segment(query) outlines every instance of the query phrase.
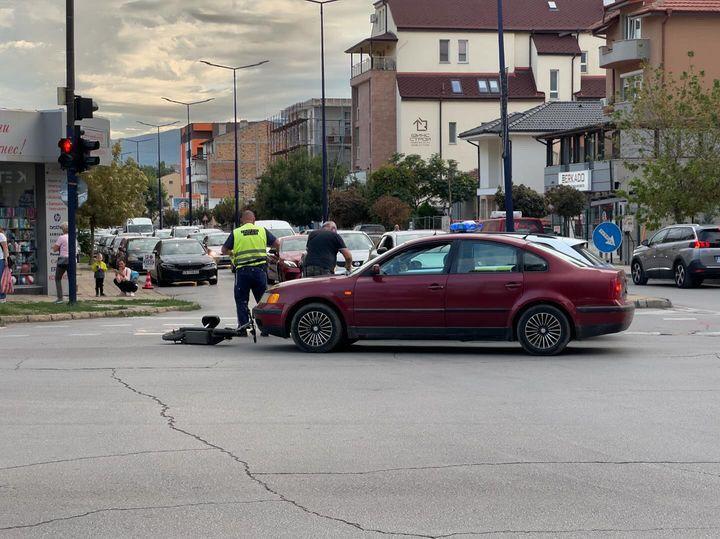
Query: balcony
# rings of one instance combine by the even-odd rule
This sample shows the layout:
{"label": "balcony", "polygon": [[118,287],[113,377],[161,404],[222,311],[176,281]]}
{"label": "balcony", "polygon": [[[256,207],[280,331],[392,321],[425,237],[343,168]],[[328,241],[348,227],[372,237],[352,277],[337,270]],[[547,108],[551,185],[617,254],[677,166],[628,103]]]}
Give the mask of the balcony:
{"label": "balcony", "polygon": [[613,68],[624,64],[637,63],[650,59],[650,40],[646,39],[633,39],[617,41],[610,45],[600,47],[600,68]]}
{"label": "balcony", "polygon": [[394,58],[381,56],[377,56],[368,58],[352,66],[351,78],[357,77],[369,71],[375,70],[384,71],[396,71],[396,62]]}

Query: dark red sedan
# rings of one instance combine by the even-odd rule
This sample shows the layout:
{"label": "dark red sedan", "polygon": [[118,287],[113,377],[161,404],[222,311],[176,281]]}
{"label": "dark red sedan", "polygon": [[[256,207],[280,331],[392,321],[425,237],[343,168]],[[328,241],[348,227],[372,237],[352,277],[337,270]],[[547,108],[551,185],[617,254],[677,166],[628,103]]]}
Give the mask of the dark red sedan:
{"label": "dark red sedan", "polygon": [[306,250],[308,235],[295,235],[279,238],[280,244],[278,252],[271,248],[269,255],[268,270],[268,279],[272,282],[283,282],[299,278],[301,275],[301,257]]}
{"label": "dark red sedan", "polygon": [[626,277],[624,271],[596,267],[541,244],[528,242],[518,237],[482,234],[454,234],[425,238],[404,244],[374,259],[349,275],[297,280],[270,288],[253,312],[261,331],[284,338],[291,337],[301,350],[309,352],[327,352],[362,339],[443,339],[467,341],[518,341],[527,352],[536,355],[552,355],[561,352],[571,340],[624,331],[632,323],[635,305],[626,301]]}

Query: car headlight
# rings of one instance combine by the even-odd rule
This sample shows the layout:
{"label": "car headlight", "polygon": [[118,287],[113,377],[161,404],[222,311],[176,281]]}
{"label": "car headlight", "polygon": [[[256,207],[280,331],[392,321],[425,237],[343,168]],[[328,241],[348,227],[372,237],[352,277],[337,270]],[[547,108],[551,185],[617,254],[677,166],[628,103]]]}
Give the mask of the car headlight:
{"label": "car headlight", "polygon": [[205,270],[211,270],[216,268],[216,264],[214,262],[212,263],[207,264],[202,268]]}
{"label": "car headlight", "polygon": [[167,269],[175,269],[177,265],[169,263],[161,262],[161,267]]}
{"label": "car headlight", "polygon": [[258,303],[263,304],[274,304],[278,303],[280,298],[280,294],[278,293],[266,292],[261,298],[260,302]]}
{"label": "car headlight", "polygon": [[283,263],[286,267],[291,268],[296,268],[298,267],[296,263],[292,261],[288,260],[283,261]]}

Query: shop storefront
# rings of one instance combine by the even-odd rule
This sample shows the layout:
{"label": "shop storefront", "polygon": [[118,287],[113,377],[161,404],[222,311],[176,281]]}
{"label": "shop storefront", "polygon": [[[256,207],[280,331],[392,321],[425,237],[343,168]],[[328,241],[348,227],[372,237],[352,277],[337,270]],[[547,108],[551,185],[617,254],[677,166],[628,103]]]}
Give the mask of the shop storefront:
{"label": "shop storefront", "polygon": [[[0,225],[8,238],[8,247],[14,262],[12,269],[17,294],[55,294],[54,277],[57,254],[51,252],[51,247],[60,234],[60,223],[67,221],[67,208],[61,199],[60,192],[66,176],[57,163],[58,152],[57,143],[64,133],[65,115],[63,111],[28,111],[0,110]],[[101,119],[89,120],[85,135],[101,141],[101,158],[105,158],[109,144],[109,121]]]}

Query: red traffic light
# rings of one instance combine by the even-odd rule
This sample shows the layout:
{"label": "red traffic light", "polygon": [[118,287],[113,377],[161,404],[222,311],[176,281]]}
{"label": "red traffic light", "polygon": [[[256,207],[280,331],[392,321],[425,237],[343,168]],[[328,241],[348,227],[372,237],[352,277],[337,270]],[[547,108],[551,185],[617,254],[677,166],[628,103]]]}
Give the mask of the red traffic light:
{"label": "red traffic light", "polygon": [[67,154],[71,153],[73,148],[73,142],[71,139],[67,138],[63,138],[58,142],[58,146],[60,149],[62,153]]}

